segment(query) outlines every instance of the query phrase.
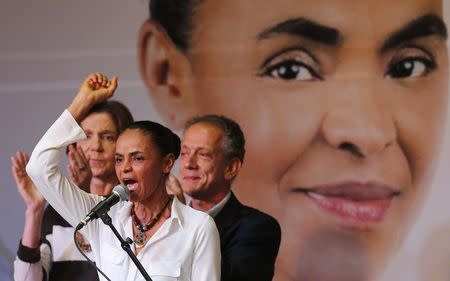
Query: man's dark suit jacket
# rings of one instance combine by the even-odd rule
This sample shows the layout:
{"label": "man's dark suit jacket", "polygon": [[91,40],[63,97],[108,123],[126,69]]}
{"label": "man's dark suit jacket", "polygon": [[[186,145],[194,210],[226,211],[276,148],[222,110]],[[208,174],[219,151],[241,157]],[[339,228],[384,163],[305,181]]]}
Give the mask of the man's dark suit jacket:
{"label": "man's dark suit jacket", "polygon": [[223,208],[214,218],[217,227],[220,235],[222,259],[221,272],[221,281],[268,281],[272,280],[274,273],[274,265],[280,244],[281,234],[280,227],[277,221],[272,217],[253,208],[242,205],[232,193],[230,198]]}

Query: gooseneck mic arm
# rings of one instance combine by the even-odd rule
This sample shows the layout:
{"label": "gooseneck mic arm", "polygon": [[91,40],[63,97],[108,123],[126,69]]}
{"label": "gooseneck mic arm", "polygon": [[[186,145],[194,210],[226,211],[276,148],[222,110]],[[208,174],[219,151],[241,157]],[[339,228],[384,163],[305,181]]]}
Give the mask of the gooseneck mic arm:
{"label": "gooseneck mic arm", "polygon": [[103,213],[99,215],[99,216],[104,223],[105,224],[109,226],[113,232],[120,242],[121,244],[122,249],[127,253],[143,276],[147,281],[152,281],[152,280],[141,264],[132,250],[131,251],[130,244],[134,243],[130,240],[132,239],[128,238],[125,240],[122,238],[114,226],[113,226],[111,218],[107,213]]}
{"label": "gooseneck mic arm", "polygon": [[[134,242],[129,238],[124,240],[113,225],[111,217],[107,213],[112,206],[121,201],[127,201],[129,194],[128,188],[120,184],[115,186],[112,192],[109,196],[105,198],[93,208],[83,220],[76,226],[74,235],[78,231],[82,228],[89,222],[92,220],[99,218],[107,225],[110,227],[114,234],[119,240],[121,244],[122,249],[128,254],[143,276],[147,281],[152,281],[152,280],[139,261],[134,253],[129,246]],[[101,271],[100,272],[109,280]]]}
{"label": "gooseneck mic arm", "polygon": [[96,205],[80,223],[76,226],[76,230],[80,230],[82,228],[90,221],[98,218],[101,214],[106,213],[110,210],[111,207],[121,201],[128,201],[129,193],[128,188],[123,185],[119,184],[114,187],[110,195],[109,195]]}

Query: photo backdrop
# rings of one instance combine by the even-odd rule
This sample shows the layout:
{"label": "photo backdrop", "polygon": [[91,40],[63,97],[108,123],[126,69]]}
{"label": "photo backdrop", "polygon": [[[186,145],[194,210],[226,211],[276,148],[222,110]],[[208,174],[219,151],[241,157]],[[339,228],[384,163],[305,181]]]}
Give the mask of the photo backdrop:
{"label": "photo backdrop", "polygon": [[[125,103],[132,111],[136,119],[150,119],[158,122],[162,121],[155,109],[139,74],[136,55],[137,33],[141,23],[148,17],[148,2],[143,0],[125,1],[114,0],[76,1],[19,1],[7,0],[0,3],[0,124],[1,131],[0,166],[0,263],[0,280],[12,280],[12,264],[23,228],[24,205],[16,189],[10,166],[10,156],[19,149],[30,153],[44,132],[68,104],[86,75],[91,72],[99,71],[120,76],[119,87],[115,98]],[[404,243],[403,247],[393,256],[380,280],[450,280],[450,204],[450,150],[449,123],[448,116],[437,170],[423,209]],[[445,2],[446,19],[450,16],[449,3]]]}

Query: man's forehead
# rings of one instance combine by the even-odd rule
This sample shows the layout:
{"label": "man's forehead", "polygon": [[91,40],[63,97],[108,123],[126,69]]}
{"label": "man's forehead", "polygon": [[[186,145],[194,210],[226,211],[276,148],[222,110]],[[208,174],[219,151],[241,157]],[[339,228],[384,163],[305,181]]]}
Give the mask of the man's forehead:
{"label": "man's forehead", "polygon": [[222,138],[223,134],[221,130],[215,126],[207,123],[196,123],[184,131],[182,142],[182,146],[189,147],[213,147],[221,143]]}

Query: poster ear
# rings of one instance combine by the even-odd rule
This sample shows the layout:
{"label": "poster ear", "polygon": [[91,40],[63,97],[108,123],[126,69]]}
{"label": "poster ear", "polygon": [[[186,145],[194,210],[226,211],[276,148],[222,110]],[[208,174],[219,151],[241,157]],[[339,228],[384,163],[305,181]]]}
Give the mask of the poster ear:
{"label": "poster ear", "polygon": [[189,61],[185,54],[180,51],[169,37],[163,27],[151,20],[147,20],[142,25],[139,33],[138,52],[139,65],[141,77],[145,84],[155,107],[163,120],[173,129],[181,129],[188,118],[194,115],[196,111],[191,81],[192,77],[191,66]]}

